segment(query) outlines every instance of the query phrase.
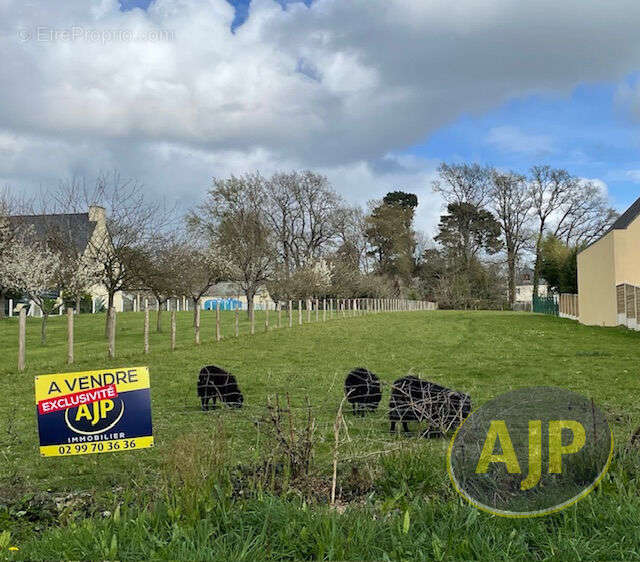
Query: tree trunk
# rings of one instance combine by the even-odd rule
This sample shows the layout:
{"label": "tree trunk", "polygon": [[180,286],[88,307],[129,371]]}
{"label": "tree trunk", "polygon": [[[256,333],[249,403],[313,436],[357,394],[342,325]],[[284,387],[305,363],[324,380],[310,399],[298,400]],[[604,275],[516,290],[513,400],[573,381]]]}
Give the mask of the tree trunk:
{"label": "tree trunk", "polygon": [[254,313],[254,295],[250,292],[246,292],[245,294],[247,301],[247,312],[248,318],[250,321]]}
{"label": "tree trunk", "polygon": [[1,320],[5,318],[5,314],[6,296],[4,291],[0,291],[0,320]]}
{"label": "tree trunk", "polygon": [[194,329],[196,327],[197,317],[197,313],[198,303],[199,299],[192,298],[193,306],[193,325]]}
{"label": "tree trunk", "polygon": [[42,345],[46,345],[46,333],[48,314],[43,311],[42,319],[41,324],[41,343]]}
{"label": "tree trunk", "polygon": [[541,247],[543,235],[543,230],[541,229],[536,240],[535,259],[533,277],[533,296],[538,298],[539,294],[539,287],[540,269]]}
{"label": "tree trunk", "polygon": [[108,294],[108,304],[106,312],[105,331],[105,338],[109,338],[109,332],[111,321],[111,316],[109,312],[113,307],[114,297],[114,293],[110,292]]}
{"label": "tree trunk", "polygon": [[508,250],[507,254],[508,274],[508,294],[509,302],[512,309],[515,302],[515,295],[516,289],[515,285],[516,267],[516,258],[514,254],[513,250]]}
{"label": "tree trunk", "polygon": [[157,333],[161,333],[163,331],[162,328],[162,317],[163,305],[166,305],[167,300],[166,299],[164,300],[158,299],[157,321],[156,329]]}
{"label": "tree trunk", "polygon": [[248,311],[249,320],[250,324],[250,333],[254,335],[255,329],[255,318],[254,299],[253,295],[247,295]]}
{"label": "tree trunk", "polygon": [[81,310],[81,304],[82,300],[81,297],[78,296],[76,299],[76,311],[75,309],[76,314],[80,314]]}

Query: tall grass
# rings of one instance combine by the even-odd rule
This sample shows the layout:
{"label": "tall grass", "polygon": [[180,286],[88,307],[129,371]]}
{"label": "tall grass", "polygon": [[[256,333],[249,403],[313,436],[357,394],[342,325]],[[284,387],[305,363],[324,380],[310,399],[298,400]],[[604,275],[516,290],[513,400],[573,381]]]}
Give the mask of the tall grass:
{"label": "tall grass", "polygon": [[[29,559],[323,559],[561,559],[637,559],[640,548],[640,457],[624,446],[640,420],[637,369],[640,359],[640,334],[616,329],[588,328],[566,320],[527,314],[441,311],[363,317],[271,331],[215,343],[212,318],[208,316],[201,347],[192,346],[189,315],[179,318],[184,328],[177,352],[170,353],[166,334],[153,336],[151,355],[142,355],[141,315],[121,315],[117,360],[107,360],[101,316],[78,319],[78,370],[141,364],[150,365],[155,448],[135,452],[52,459],[38,457],[32,375],[66,369],[59,347],[64,338],[64,319],[52,318],[49,344],[42,348],[31,341],[28,372],[15,373],[15,321],[0,322],[0,530],[3,539],[21,548],[16,554],[2,549],[0,556]],[[445,470],[445,441],[390,436],[386,410],[389,383],[409,371],[470,394],[476,406],[512,388],[555,384],[592,396],[613,423],[617,446],[610,474],[588,498],[558,514],[534,520],[507,520],[479,512],[462,501],[452,489]],[[379,411],[363,419],[345,415],[347,431],[341,433],[336,506],[329,507],[333,426],[347,371],[362,364],[380,375],[386,393]],[[294,414],[293,427],[305,432],[309,401],[316,425],[310,471],[290,471],[291,448],[277,448],[263,418],[269,415],[266,397],[289,393]],[[200,413],[195,390],[197,372],[203,364],[223,365],[236,375],[246,399],[243,409]],[[289,434],[289,419],[283,418],[284,434]]]}
{"label": "tall grass", "polygon": [[49,529],[40,536],[23,543],[16,559],[144,559],[257,560],[283,559],[386,560],[421,559],[534,560],[630,560],[639,558],[640,532],[637,524],[640,507],[640,490],[633,466],[639,460],[637,455],[618,458],[611,474],[600,488],[576,506],[558,514],[539,519],[509,520],[485,514],[468,506],[453,494],[442,480],[440,468],[423,455],[405,454],[388,457],[381,465],[369,494],[343,509],[333,509],[289,493],[278,496],[257,491],[246,498],[235,497],[229,471],[215,471],[215,477],[203,477],[195,467],[182,467],[179,477],[188,485],[170,487],[162,497],[152,499],[145,509],[140,498],[128,498],[107,517],[98,516],[66,526]]}

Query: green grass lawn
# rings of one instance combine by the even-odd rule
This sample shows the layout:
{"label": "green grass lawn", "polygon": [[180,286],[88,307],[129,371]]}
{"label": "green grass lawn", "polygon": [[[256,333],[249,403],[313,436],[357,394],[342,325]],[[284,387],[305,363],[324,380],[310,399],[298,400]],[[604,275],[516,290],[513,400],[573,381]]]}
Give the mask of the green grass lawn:
{"label": "green grass lawn", "polygon": [[[370,315],[308,324],[276,330],[277,315],[270,313],[271,330],[264,331],[264,314],[259,312],[253,337],[243,314],[240,338],[233,338],[233,313],[223,313],[223,341],[215,342],[214,313],[202,313],[202,345],[194,346],[191,313],[178,313],[178,349],[170,352],[167,314],[164,334],[152,333],[150,355],[142,354],[142,313],[125,313],[118,316],[117,359],[107,360],[103,315],[82,315],[76,319],[76,365],[66,366],[65,318],[51,318],[47,346],[39,345],[39,319],[28,319],[27,372],[17,373],[17,325],[15,319],[0,321],[0,505],[0,526],[21,549],[15,554],[0,551],[0,556],[35,558],[117,558],[266,559],[270,558],[393,559],[428,558],[605,559],[640,558],[640,487],[637,474],[638,456],[622,451],[632,431],[640,422],[639,386],[640,334],[622,329],[591,328],[557,318],[520,313],[435,311]],[[391,381],[410,372],[472,395],[474,407],[512,388],[541,385],[562,386],[590,397],[608,414],[614,428],[617,455],[609,475],[597,491],[576,506],[544,519],[515,521],[488,516],[464,504],[452,490],[445,472],[445,440],[390,437],[386,415]],[[142,451],[63,458],[39,458],[32,378],[37,374],[138,365],[150,366],[155,447]],[[266,489],[237,474],[254,474],[274,450],[268,417],[267,397],[275,404],[276,394],[281,405],[290,400],[295,431],[304,427],[310,405],[316,425],[311,472],[306,482]],[[338,509],[327,507],[332,457],[334,422],[343,393],[344,376],[354,366],[367,366],[386,383],[380,410],[364,419],[345,414],[338,463]],[[201,412],[195,390],[198,369],[204,364],[217,364],[236,374],[245,398],[244,409]]]}

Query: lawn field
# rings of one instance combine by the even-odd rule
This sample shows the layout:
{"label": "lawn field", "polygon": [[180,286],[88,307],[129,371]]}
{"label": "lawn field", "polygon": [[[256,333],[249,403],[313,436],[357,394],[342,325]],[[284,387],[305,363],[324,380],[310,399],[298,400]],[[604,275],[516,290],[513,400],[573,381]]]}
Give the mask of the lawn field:
{"label": "lawn field", "polygon": [[[200,347],[194,345],[190,313],[178,313],[177,351],[169,351],[168,314],[162,335],[152,331],[150,355],[142,354],[142,314],[129,313],[118,315],[117,359],[107,360],[103,315],[80,315],[76,320],[76,364],[66,366],[65,318],[50,318],[48,345],[39,344],[39,319],[28,319],[27,372],[17,373],[17,322],[11,318],[0,322],[0,559],[88,558],[117,559],[145,558],[234,559],[640,559],[640,490],[638,454],[625,448],[631,434],[640,423],[640,333],[619,329],[585,327],[569,320],[523,313],[468,311],[434,311],[379,314],[314,322],[276,329],[277,315],[270,313],[271,330],[264,332],[264,313],[258,313],[255,335],[250,334],[243,314],[240,338],[233,337],[233,313],[223,313],[223,341],[215,342],[214,314],[203,313]],[[525,386],[562,386],[593,398],[609,417],[616,441],[614,462],[602,485],[582,502],[558,514],[533,520],[508,520],[481,513],[464,503],[453,491],[445,471],[446,440],[390,436],[386,414],[390,382],[410,372],[471,395],[475,407],[508,390]],[[155,448],[133,452],[58,458],[39,458],[32,377],[41,374],[139,365],[150,366]],[[385,382],[380,410],[365,418],[354,418],[346,408],[340,431],[336,506],[329,506],[336,415],[342,398],[344,377],[354,366],[367,366]],[[195,389],[198,370],[207,363],[222,366],[236,375],[245,400],[243,409],[200,412]],[[304,438],[310,410],[315,425],[309,474],[293,475],[279,456],[267,400],[292,411],[283,413],[282,428],[296,440]],[[21,550],[8,552],[9,542]]]}

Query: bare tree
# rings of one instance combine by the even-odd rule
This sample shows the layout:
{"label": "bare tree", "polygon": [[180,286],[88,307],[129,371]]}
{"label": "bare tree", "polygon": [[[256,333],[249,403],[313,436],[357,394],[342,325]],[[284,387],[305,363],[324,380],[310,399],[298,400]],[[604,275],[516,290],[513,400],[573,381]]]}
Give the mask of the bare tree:
{"label": "bare tree", "polygon": [[174,241],[168,249],[168,253],[173,256],[176,270],[182,273],[177,277],[176,294],[187,296],[192,301],[194,318],[194,326],[196,325],[197,309],[200,304],[200,300],[209,290],[212,286],[230,277],[230,268],[227,261],[215,247],[202,242],[202,238],[192,237],[184,237],[180,240]]}
{"label": "bare tree", "polygon": [[176,250],[178,243],[174,234],[158,235],[141,254],[134,268],[134,274],[139,280],[141,289],[150,291],[158,303],[158,309],[156,327],[156,332],[162,332],[162,315],[163,307],[166,308],[170,298],[178,295],[177,288],[180,284],[180,280],[183,275],[182,265]]}
{"label": "bare tree", "polygon": [[273,232],[265,222],[262,210],[266,192],[264,178],[256,173],[238,177],[232,176],[227,179],[215,179],[206,201],[190,214],[189,223],[195,230],[206,234],[213,245],[218,246],[232,266],[233,278],[237,280],[246,296],[250,319],[254,310],[254,298],[260,287],[266,284],[275,269],[275,252]]}
{"label": "bare tree", "polygon": [[[533,294],[537,297],[540,279],[541,249],[545,230],[556,214],[562,215],[561,210],[567,207],[574,198],[577,186],[577,179],[570,175],[565,169],[553,169],[548,166],[533,166],[530,172],[530,195],[532,199],[532,208],[537,221],[537,231],[535,235],[535,259],[533,281]],[[563,223],[562,218],[556,224],[558,229]]]}
{"label": "bare tree", "polygon": [[[71,212],[85,212],[91,205],[104,209],[106,217],[106,228],[104,232],[95,233],[88,242],[87,252],[99,265],[99,284],[103,286],[107,296],[107,311],[113,308],[115,295],[120,291],[137,286],[136,265],[141,253],[169,223],[171,214],[162,202],[150,202],[146,199],[141,185],[133,180],[125,180],[116,172],[99,176],[93,186],[89,186],[85,181],[77,178],[61,184],[54,197],[58,208]],[[108,334],[111,315],[106,314],[105,334]]]}
{"label": "bare tree", "polygon": [[569,245],[579,246],[594,240],[609,228],[617,216],[616,212],[610,207],[604,194],[592,183],[573,176],[563,169],[554,169],[547,166],[534,166],[530,173],[530,186],[532,201],[532,207],[538,223],[535,239],[535,261],[533,285],[534,295],[538,294],[541,260],[540,251],[546,229]]}
{"label": "bare tree", "polygon": [[505,245],[508,276],[508,290],[509,302],[512,306],[515,301],[516,269],[520,255],[530,235],[527,228],[531,216],[532,200],[529,195],[529,188],[524,176],[514,173],[507,173],[493,172],[493,185],[491,193],[492,209],[500,225]]}
{"label": "bare tree", "polygon": [[481,166],[477,164],[452,164],[442,163],[438,168],[438,177],[433,181],[432,186],[433,191],[440,194],[448,204],[454,203],[459,204],[470,204],[478,208],[482,208],[489,202],[492,186],[492,168]]}
{"label": "bare tree", "polygon": [[594,241],[608,230],[618,216],[617,212],[610,207],[606,195],[591,181],[577,181],[572,195],[563,209],[558,220],[553,234],[569,246],[581,247]]}
{"label": "bare tree", "polygon": [[367,220],[362,208],[355,206],[353,207],[346,206],[336,209],[333,219],[338,241],[338,252],[348,250],[353,256],[357,267],[363,271],[371,271],[370,260],[368,254],[367,239],[365,235],[367,224]]}
{"label": "bare tree", "polygon": [[287,273],[313,262],[333,250],[338,242],[338,215],[345,207],[344,201],[329,183],[326,177],[307,170],[299,172],[277,173],[264,183],[265,196],[261,206],[265,222],[274,234],[274,242],[280,261]]}

